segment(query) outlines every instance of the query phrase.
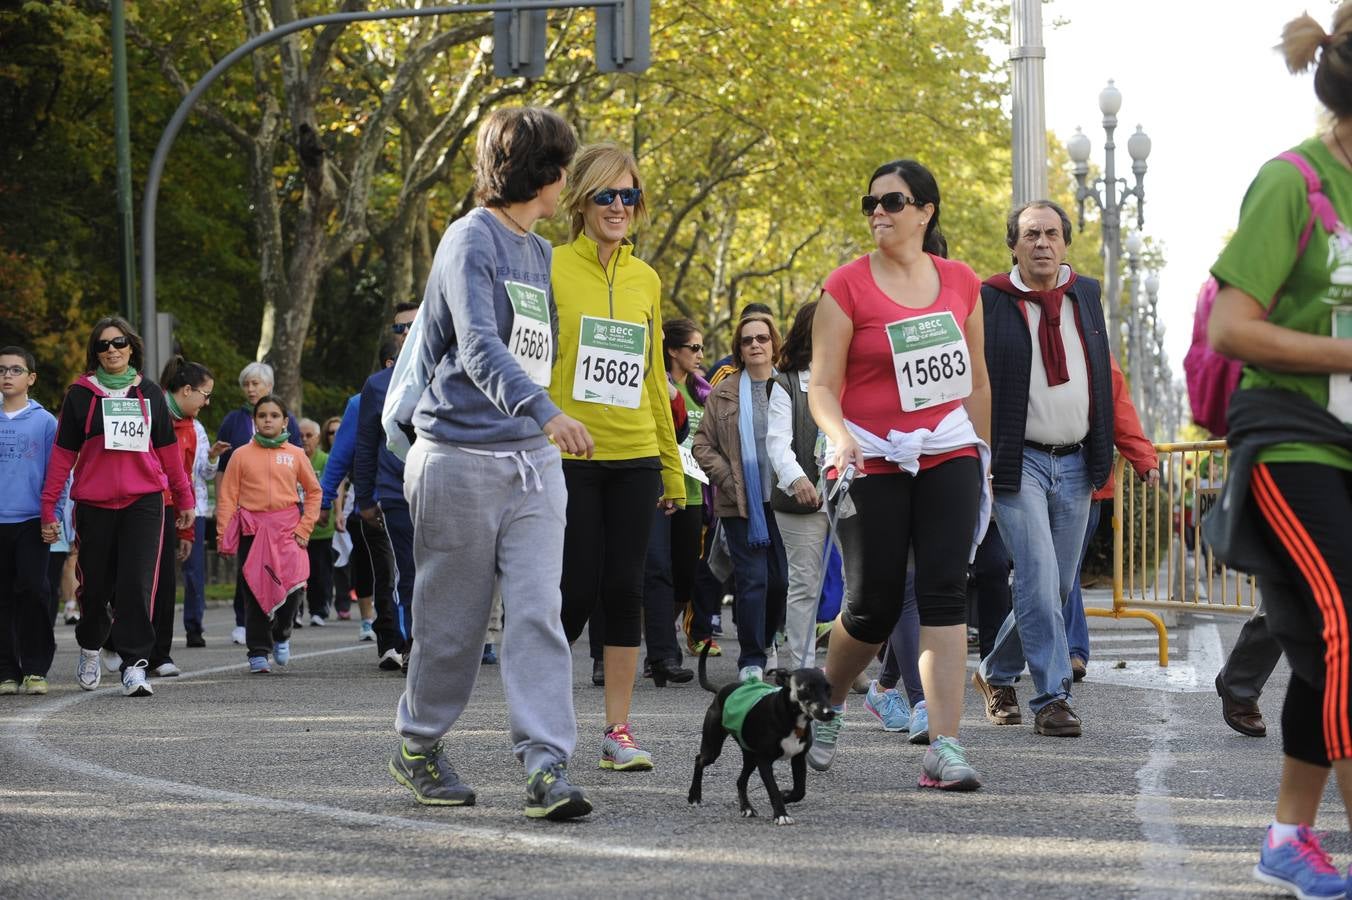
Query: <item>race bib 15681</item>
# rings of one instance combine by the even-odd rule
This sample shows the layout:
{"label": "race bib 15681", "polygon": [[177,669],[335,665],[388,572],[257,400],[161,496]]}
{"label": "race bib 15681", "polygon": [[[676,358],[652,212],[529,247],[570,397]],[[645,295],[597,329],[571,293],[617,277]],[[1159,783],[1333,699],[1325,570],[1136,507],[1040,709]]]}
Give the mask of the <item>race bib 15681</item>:
{"label": "race bib 15681", "polygon": [[582,316],[577,358],[572,399],[636,409],[642,400],[647,329],[644,325],[606,318]]}
{"label": "race bib 15681", "polygon": [[970,357],[965,338],[952,313],[944,312],[904,319],[886,326],[891,348],[902,410],[911,412],[966,398],[972,392],[972,383]]}
{"label": "race bib 15681", "polygon": [[552,334],[547,295],[543,289],[519,282],[505,281],[504,286],[514,311],[513,325],[508,341],[509,352],[515,357],[530,379],[539,386],[549,387],[553,360]]}

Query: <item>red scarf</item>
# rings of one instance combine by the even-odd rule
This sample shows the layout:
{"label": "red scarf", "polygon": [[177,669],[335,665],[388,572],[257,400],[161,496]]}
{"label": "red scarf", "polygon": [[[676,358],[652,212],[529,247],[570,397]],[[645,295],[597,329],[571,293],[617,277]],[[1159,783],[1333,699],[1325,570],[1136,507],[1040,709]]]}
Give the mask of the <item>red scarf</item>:
{"label": "red scarf", "polygon": [[1008,274],[996,274],[987,279],[985,283],[1012,295],[1037,303],[1042,311],[1038,333],[1039,344],[1049,387],[1069,382],[1065,350],[1060,328],[1063,300],[1068,290],[1077,280],[1077,274],[1072,270],[1066,282],[1050,290],[1038,291],[1024,289],[1015,285]]}

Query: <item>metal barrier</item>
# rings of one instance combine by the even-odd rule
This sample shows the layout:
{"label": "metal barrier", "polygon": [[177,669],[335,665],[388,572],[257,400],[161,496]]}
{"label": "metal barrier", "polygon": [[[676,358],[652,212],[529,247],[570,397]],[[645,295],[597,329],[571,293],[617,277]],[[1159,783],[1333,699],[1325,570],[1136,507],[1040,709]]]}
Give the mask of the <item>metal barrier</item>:
{"label": "metal barrier", "polygon": [[1218,564],[1201,535],[1201,517],[1217,500],[1228,469],[1228,449],[1225,441],[1155,444],[1161,463],[1160,483],[1150,486],[1136,478],[1124,458],[1119,457],[1113,469],[1113,606],[1109,610],[1086,608],[1087,616],[1145,619],[1155,626],[1159,640],[1159,666],[1168,666],[1168,636],[1164,621],[1155,611],[1253,614],[1259,599],[1254,578]]}

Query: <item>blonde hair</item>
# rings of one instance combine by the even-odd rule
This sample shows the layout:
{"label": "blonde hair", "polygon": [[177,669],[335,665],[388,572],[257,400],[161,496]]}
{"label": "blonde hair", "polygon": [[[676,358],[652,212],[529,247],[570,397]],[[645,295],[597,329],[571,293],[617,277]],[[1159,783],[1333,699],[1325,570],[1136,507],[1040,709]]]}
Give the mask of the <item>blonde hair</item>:
{"label": "blonde hair", "polygon": [[[570,239],[576,239],[584,230],[584,211],[596,193],[607,188],[623,174],[630,175],[636,188],[643,189],[636,160],[632,153],[615,143],[606,142],[584,146],[576,155],[569,176],[562,204],[570,219]],[[632,219],[635,225],[645,224],[650,220],[645,196],[640,196],[638,203],[633,207]]]}
{"label": "blonde hair", "polygon": [[1341,4],[1334,14],[1332,34],[1326,32],[1319,22],[1307,13],[1288,22],[1282,31],[1282,42],[1275,48],[1282,52],[1289,71],[1294,74],[1303,72],[1315,65],[1314,83],[1316,96],[1338,119],[1352,115],[1352,36],[1352,0]]}

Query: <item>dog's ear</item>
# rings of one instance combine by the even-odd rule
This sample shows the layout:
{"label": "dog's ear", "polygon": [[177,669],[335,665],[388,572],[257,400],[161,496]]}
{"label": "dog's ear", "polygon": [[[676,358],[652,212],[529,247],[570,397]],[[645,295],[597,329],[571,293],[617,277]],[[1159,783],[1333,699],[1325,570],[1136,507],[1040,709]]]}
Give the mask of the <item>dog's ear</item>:
{"label": "dog's ear", "polygon": [[768,683],[784,687],[789,685],[792,674],[790,671],[784,668],[777,667],[766,670],[762,676],[762,680]]}

